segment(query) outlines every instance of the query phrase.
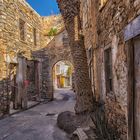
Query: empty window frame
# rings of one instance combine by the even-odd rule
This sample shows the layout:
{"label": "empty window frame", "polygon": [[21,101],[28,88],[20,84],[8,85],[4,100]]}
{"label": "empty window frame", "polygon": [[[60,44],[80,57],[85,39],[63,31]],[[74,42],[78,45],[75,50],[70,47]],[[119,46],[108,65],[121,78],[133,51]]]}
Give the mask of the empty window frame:
{"label": "empty window frame", "polygon": [[19,19],[19,26],[20,38],[22,41],[25,41],[25,22],[21,19]]}
{"label": "empty window frame", "polygon": [[37,33],[37,32],[36,28],[33,28],[33,39],[35,47],[37,44],[37,35],[36,37]]}
{"label": "empty window frame", "polygon": [[89,76],[91,81],[92,87],[94,83],[93,78],[94,78],[93,75],[93,48],[91,46],[89,49],[88,47],[87,54],[88,63],[89,71]]}
{"label": "empty window frame", "polygon": [[63,38],[63,43],[64,47],[70,46],[69,45],[69,40],[67,35],[64,35]]}
{"label": "empty window frame", "polygon": [[113,81],[112,66],[112,52],[111,48],[109,48],[105,50],[105,73],[106,87],[106,91],[107,95],[108,93],[112,93],[113,91]]}

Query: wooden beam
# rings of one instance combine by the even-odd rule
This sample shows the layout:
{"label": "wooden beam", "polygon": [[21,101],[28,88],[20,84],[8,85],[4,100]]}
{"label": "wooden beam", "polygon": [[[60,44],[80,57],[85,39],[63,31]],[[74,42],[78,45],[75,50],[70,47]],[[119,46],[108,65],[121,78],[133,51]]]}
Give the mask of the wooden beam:
{"label": "wooden beam", "polygon": [[132,40],[131,40],[126,43],[127,47],[127,53],[128,69],[128,140],[134,140],[134,49]]}
{"label": "wooden beam", "polygon": [[124,32],[124,40],[127,41],[135,37],[140,34],[140,16],[139,16],[136,18],[130,23],[125,27]]}

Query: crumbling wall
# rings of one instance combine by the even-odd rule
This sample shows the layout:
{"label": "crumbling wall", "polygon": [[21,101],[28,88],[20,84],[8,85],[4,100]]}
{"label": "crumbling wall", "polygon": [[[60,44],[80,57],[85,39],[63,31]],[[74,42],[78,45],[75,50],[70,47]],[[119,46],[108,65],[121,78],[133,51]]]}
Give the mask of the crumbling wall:
{"label": "crumbling wall", "polygon": [[[42,21],[39,15],[23,0],[17,1],[18,0],[9,1],[5,0],[1,0],[0,3],[1,8],[0,9],[0,14],[1,12],[0,19],[0,47],[1,51],[0,58],[0,79],[7,78],[7,74],[6,76],[7,70],[6,63],[17,63],[17,56],[19,53],[21,54],[28,59],[31,59],[31,51],[36,48],[38,48],[40,47],[42,43],[41,39],[43,39],[41,32],[41,25]],[[25,23],[25,40],[21,40],[20,38],[19,19],[22,19]],[[37,43],[35,47],[34,40],[33,31],[34,27],[36,30],[36,41]]]}
{"label": "crumbling wall", "polygon": [[[131,21],[139,14],[138,8],[139,9],[140,2],[137,0],[133,2],[131,1],[120,1],[117,0],[113,1],[107,1],[106,5],[102,8],[99,11],[97,15],[98,16],[97,21],[98,41],[99,48],[102,44],[105,48],[109,43],[111,43],[112,55],[112,61],[113,81],[113,97],[108,95],[107,96],[105,102],[105,104],[106,116],[109,122],[109,124],[113,126],[117,131],[121,138],[122,139],[126,139],[127,133],[127,81],[128,83],[127,74],[127,58],[126,47],[123,34],[123,31],[125,27]],[[97,6],[99,9],[98,5]]]}
{"label": "crumbling wall", "polygon": [[71,62],[72,64],[72,59],[70,50],[68,38],[66,40],[67,34],[66,30],[63,30],[63,31],[56,35],[52,41],[45,47],[44,48],[37,51],[33,52],[33,56],[36,58],[40,58],[42,61],[42,73],[41,71],[42,79],[42,87],[41,94],[42,98],[46,98],[52,100],[53,98],[53,66],[58,62],[62,60],[66,60]]}
{"label": "crumbling wall", "polygon": [[8,114],[9,112],[9,104],[10,106],[9,102],[9,98],[10,96],[9,95],[11,90],[10,85],[10,81],[6,79],[2,81],[0,81],[0,90],[1,88],[0,93],[0,118]]}
{"label": "crumbling wall", "polygon": [[[84,27],[83,32],[84,30],[86,48],[90,47],[88,42],[92,36],[92,43],[94,50],[93,60],[94,66],[94,83],[96,96],[100,101],[104,101],[105,107],[106,116],[110,125],[114,127],[122,139],[126,139],[127,131],[127,81],[128,83],[127,74],[128,69],[127,66],[127,58],[126,47],[123,34],[124,29],[127,25],[129,23],[134,19],[140,14],[140,0],[129,1],[131,0],[108,0],[102,8],[100,5],[100,1],[92,0],[89,1],[85,1],[81,3],[86,3],[86,5],[83,4],[81,10],[86,13],[84,19],[88,19],[86,24],[88,29]],[[107,94],[106,91],[105,68],[104,51],[109,44],[112,51],[112,61],[113,83],[113,94],[111,95]],[[94,6],[91,9],[91,5]],[[87,3],[91,3],[90,5]],[[89,36],[90,33],[90,38]]]}
{"label": "crumbling wall", "polygon": [[[32,59],[31,56],[31,51],[35,48],[40,48],[42,41],[41,41],[43,38],[41,32],[41,23],[42,21],[39,15],[23,0],[18,1],[16,0],[9,1],[5,0],[0,0],[0,28],[0,51],[1,49],[0,56],[0,84],[5,86],[0,86],[0,97],[1,95],[0,102],[0,116],[5,114],[5,112],[9,114],[9,102],[11,98],[11,88],[14,86],[12,82],[13,78],[16,73],[16,66],[12,69],[10,69],[10,64],[18,64],[17,59],[18,53],[28,59]],[[19,23],[19,19],[21,19],[26,22],[25,23],[25,41],[22,41],[20,38]],[[36,28],[36,38],[37,42],[36,46],[34,45],[33,28]],[[4,82],[8,80],[6,79],[11,80],[10,83]],[[5,109],[8,109],[8,111],[5,111]],[[11,71],[15,71],[11,73]]]}
{"label": "crumbling wall", "polygon": [[[116,129],[121,138],[122,139],[126,139],[127,131],[127,101],[127,83],[128,79],[127,78],[127,59],[124,39],[123,34],[124,27],[133,19],[136,17],[137,10],[136,10],[134,6],[137,3],[128,3],[125,1],[119,1],[115,0],[117,1],[108,1],[105,6],[101,9],[99,11],[97,15],[98,16],[97,21],[98,40],[98,44],[99,48],[101,46],[105,47],[109,44],[111,44],[112,54],[112,61],[113,81],[113,95],[107,95],[105,101],[105,108],[106,116],[110,125]],[[103,82],[104,86],[102,88],[106,88],[105,84],[107,83]],[[98,62],[103,65],[104,65],[104,59],[103,62]],[[96,6],[99,8],[97,4]],[[104,55],[104,51],[103,54],[101,55]]]}

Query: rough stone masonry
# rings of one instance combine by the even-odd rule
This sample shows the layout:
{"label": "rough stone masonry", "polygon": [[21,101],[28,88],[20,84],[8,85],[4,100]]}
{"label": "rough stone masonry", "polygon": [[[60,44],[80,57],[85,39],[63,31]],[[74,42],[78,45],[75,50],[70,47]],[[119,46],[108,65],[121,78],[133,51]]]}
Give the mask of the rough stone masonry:
{"label": "rough stone masonry", "polygon": [[[58,61],[63,60],[67,60],[71,61],[68,38],[64,26],[62,18],[60,15],[53,16],[47,17],[41,17],[37,12],[32,9],[28,3],[24,0],[9,0],[11,1],[4,0],[0,0],[0,47],[1,51],[0,58],[0,84],[1,90],[0,94],[1,98],[0,102],[1,106],[0,111],[0,116],[3,116],[4,114],[9,112],[10,103],[12,100],[16,107],[17,108],[16,104],[21,104],[19,100],[24,100],[25,106],[27,104],[25,100],[39,100],[40,97],[46,98],[52,100],[53,98],[52,72],[52,68],[54,64]],[[54,38],[54,36],[50,36],[49,33],[53,28],[57,28],[57,33]],[[20,83],[28,85],[28,88],[22,87]],[[21,74],[22,78],[20,81],[18,75]],[[22,66],[23,71],[19,72]],[[8,87],[7,86],[7,80],[9,80]],[[24,91],[25,95],[20,91]],[[16,102],[18,98],[18,103]],[[38,53],[41,52],[41,54]]]}
{"label": "rough stone masonry", "polygon": [[[129,106],[128,97],[129,90],[128,89],[128,84],[129,80],[128,77],[128,73],[129,69],[127,61],[128,61],[130,56],[127,55],[127,43],[125,39],[124,31],[128,24],[132,25],[133,20],[137,21],[140,14],[140,0],[97,0],[99,1],[93,0],[87,0],[83,1],[81,0],[81,16],[83,27],[83,33],[85,36],[85,41],[89,62],[91,61],[92,65],[90,65],[89,70],[93,70],[92,71],[91,81],[93,76],[94,78],[93,83],[95,88],[94,88],[96,95],[97,100],[104,104],[105,111],[107,119],[111,127],[116,129],[120,139],[127,139],[128,128],[131,127],[127,122],[129,118],[128,114],[132,114],[131,110],[128,110]],[[106,68],[106,62],[111,65],[109,72],[110,74],[110,85],[108,85],[107,75]],[[109,49],[111,50],[110,57],[106,58],[106,53]],[[112,86],[111,92],[108,92],[108,86]],[[137,32],[134,34],[138,35],[138,26],[130,28],[137,28]],[[136,36],[131,34],[131,39]],[[128,138],[131,139],[133,138]]]}

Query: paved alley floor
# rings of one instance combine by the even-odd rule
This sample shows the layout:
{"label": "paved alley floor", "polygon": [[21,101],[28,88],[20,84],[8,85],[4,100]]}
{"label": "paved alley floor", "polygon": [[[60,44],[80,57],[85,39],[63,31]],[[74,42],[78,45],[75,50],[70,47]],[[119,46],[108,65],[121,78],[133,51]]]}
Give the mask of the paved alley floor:
{"label": "paved alley floor", "polygon": [[42,104],[35,107],[26,111],[19,113],[7,118],[0,120],[0,140],[68,140],[68,139],[65,133],[57,127],[56,123],[57,117],[60,112],[67,111],[73,111],[74,106],[75,102],[74,98],[74,94],[71,90],[65,89],[67,90],[59,89],[61,90],[57,90],[54,97],[55,97],[54,101],[50,102],[46,104]]}

